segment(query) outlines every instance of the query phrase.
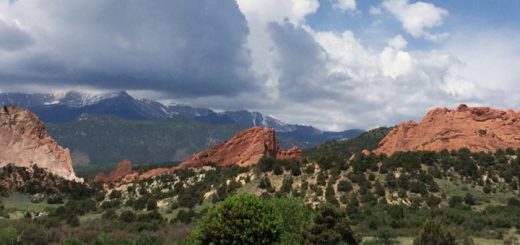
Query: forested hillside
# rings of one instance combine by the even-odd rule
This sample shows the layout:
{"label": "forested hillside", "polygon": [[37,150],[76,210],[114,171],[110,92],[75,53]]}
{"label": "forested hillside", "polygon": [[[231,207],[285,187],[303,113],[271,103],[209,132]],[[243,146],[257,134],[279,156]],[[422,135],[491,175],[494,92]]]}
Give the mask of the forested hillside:
{"label": "forested hillside", "polygon": [[[441,237],[460,241],[489,242],[495,244],[501,241],[515,239],[515,229],[520,228],[520,201],[519,196],[520,152],[510,149],[493,154],[483,153],[472,153],[465,149],[452,152],[416,152],[398,153],[391,156],[358,154],[350,160],[343,158],[323,158],[316,162],[306,159],[302,161],[262,159],[258,165],[246,168],[232,167],[210,167],[180,170],[171,175],[165,175],[152,179],[125,184],[105,190],[99,188],[96,194],[81,201],[90,203],[91,208],[79,212],[74,209],[79,202],[65,199],[65,205],[49,212],[36,221],[24,220],[0,222],[0,227],[16,227],[17,234],[22,234],[23,239],[29,239],[27,229],[74,229],[74,233],[63,233],[59,236],[47,237],[48,241],[59,242],[74,239],[89,243],[101,239],[110,238],[112,242],[121,242],[129,238],[156,241],[199,242],[211,238],[213,233],[200,232],[218,222],[216,213],[228,210],[260,215],[259,210],[252,212],[243,205],[232,208],[242,202],[251,202],[250,208],[262,210],[277,210],[272,215],[263,216],[262,220],[273,227],[265,231],[273,241],[292,241],[337,242],[353,239],[359,242],[363,239],[366,244],[381,244],[376,241],[409,241],[415,239],[428,239],[422,228],[425,222],[433,226],[439,223]],[[2,201],[8,205],[3,213],[10,216],[17,212],[35,212],[13,204],[10,196]],[[332,215],[339,226],[317,229],[324,215]],[[284,213],[283,207],[290,206],[298,215]],[[226,200],[237,193],[253,195]],[[289,218],[294,226],[279,222]],[[232,232],[226,239],[236,240]],[[22,225],[30,221],[31,226]]]}

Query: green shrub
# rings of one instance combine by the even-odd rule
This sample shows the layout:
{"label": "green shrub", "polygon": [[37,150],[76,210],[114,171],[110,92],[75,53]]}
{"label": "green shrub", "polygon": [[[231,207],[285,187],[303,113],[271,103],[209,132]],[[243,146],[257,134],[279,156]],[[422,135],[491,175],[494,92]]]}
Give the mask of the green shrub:
{"label": "green shrub", "polygon": [[258,188],[265,189],[267,189],[271,187],[271,183],[268,177],[266,176],[265,176],[261,178],[259,184],[258,183]]}
{"label": "green shrub", "polygon": [[48,197],[47,202],[49,204],[62,204],[63,202],[63,197],[60,195],[52,195]]}
{"label": "green shrub", "polygon": [[7,227],[5,228],[1,228],[0,231],[0,244],[17,244],[17,242],[18,234],[16,229],[12,227]]}
{"label": "green shrub", "polygon": [[80,240],[76,238],[65,238],[67,239],[63,240],[63,245],[83,245],[84,243]]}
{"label": "green shrub", "polygon": [[263,157],[259,160],[258,165],[258,166],[262,172],[268,172],[272,170],[275,164],[275,160],[273,158],[267,157]]}
{"label": "green shrub", "polygon": [[326,183],[326,177],[323,171],[321,171],[318,173],[317,180],[316,184],[320,186],[324,186]]}
{"label": "green shrub", "polygon": [[442,199],[438,197],[437,197],[434,195],[430,195],[426,198],[426,202],[429,207],[434,208],[436,207],[441,203]]}
{"label": "green shrub", "polygon": [[471,205],[475,205],[476,203],[476,201],[473,195],[469,193],[467,193],[464,198],[464,203],[471,206]]}
{"label": "green shrub", "polygon": [[343,192],[350,192],[353,188],[351,183],[347,180],[342,180],[338,182],[338,186],[337,187],[338,191]]}
{"label": "green shrub", "polygon": [[376,194],[380,197],[381,197],[385,196],[385,192],[386,192],[384,187],[381,183],[377,181],[375,185],[375,194]]}
{"label": "green shrub", "polygon": [[80,225],[80,221],[78,217],[76,216],[72,216],[67,219],[67,224],[73,227],[76,227]]}
{"label": "green shrub", "polygon": [[119,207],[121,204],[119,200],[112,200],[110,201],[105,201],[101,203],[100,208],[103,209],[110,209]]}
{"label": "green shrub", "polygon": [[396,235],[395,231],[388,227],[384,227],[384,228],[378,230],[376,236],[376,244],[385,245],[390,245],[399,244],[399,243],[396,238],[397,238],[397,233]]}
{"label": "green shrub", "polygon": [[190,209],[187,211],[183,209],[181,211],[180,209],[176,217],[175,221],[181,222],[187,224],[191,223],[196,214],[192,209]]}
{"label": "green shrub", "polygon": [[129,223],[134,221],[136,218],[136,216],[134,212],[127,210],[125,211],[123,211],[120,215],[120,219],[121,221]]}
{"label": "green shrub", "polygon": [[157,201],[155,199],[149,198],[151,199],[148,199],[146,206],[147,210],[156,210],[157,208]]}
{"label": "green shrub", "polygon": [[110,194],[109,193],[109,197],[110,199],[114,199],[121,198],[122,197],[122,193],[120,191],[116,190],[112,190]]}
{"label": "green shrub", "polygon": [[113,220],[118,218],[118,217],[116,213],[113,209],[109,209],[107,210],[103,213],[101,218],[104,220]]}
{"label": "green shrub", "polygon": [[460,196],[452,196],[449,200],[449,205],[451,208],[455,208],[460,206],[463,203],[464,199]]}
{"label": "green shrub", "polygon": [[159,245],[164,244],[162,240],[159,238],[155,236],[146,235],[144,234],[140,234],[135,241],[131,244],[136,245]]}
{"label": "green shrub", "polygon": [[306,225],[311,221],[312,215],[311,210],[306,206],[304,202],[298,199],[294,198],[276,198],[270,200],[275,207],[276,212],[281,216],[282,220],[282,230],[283,232],[281,236],[280,244],[302,244],[303,240],[302,235]]}
{"label": "green shrub", "polygon": [[280,241],[282,233],[282,226],[283,222],[280,216],[276,211],[275,206],[267,200],[248,194],[239,194],[227,198],[221,204],[216,207],[212,208],[201,218],[192,234],[194,240],[202,244],[208,244],[212,243],[223,244],[271,244]]}
{"label": "green shrub", "polygon": [[350,227],[350,223],[345,212],[340,211],[339,209],[331,205],[326,205],[319,208],[319,209],[311,224],[309,224],[303,234],[304,244],[339,244],[343,242],[350,245],[357,245],[360,240],[354,233]]}
{"label": "green shrub", "polygon": [[331,204],[335,206],[339,206],[339,203],[337,199],[336,200],[335,192],[332,185],[327,185],[325,193],[325,196],[327,203]]}
{"label": "green shrub", "polygon": [[286,194],[291,192],[292,188],[293,181],[292,177],[287,177],[283,179],[281,189],[280,187],[280,192]]}
{"label": "green shrub", "polygon": [[509,207],[510,206],[513,206],[520,207],[520,199],[519,199],[515,197],[510,197],[512,198],[509,198],[507,203]]}
{"label": "green shrub", "polygon": [[274,174],[277,175],[282,175],[284,172],[284,170],[282,166],[277,161],[277,164],[275,164],[273,171]]}
{"label": "green shrub", "polygon": [[428,219],[423,225],[418,237],[414,241],[414,245],[454,245],[456,244],[455,240],[455,236],[450,232],[440,220],[436,219]]}
{"label": "green shrub", "polygon": [[310,175],[313,174],[314,174],[315,170],[315,168],[313,164],[308,164],[306,168],[305,167],[305,172]]}

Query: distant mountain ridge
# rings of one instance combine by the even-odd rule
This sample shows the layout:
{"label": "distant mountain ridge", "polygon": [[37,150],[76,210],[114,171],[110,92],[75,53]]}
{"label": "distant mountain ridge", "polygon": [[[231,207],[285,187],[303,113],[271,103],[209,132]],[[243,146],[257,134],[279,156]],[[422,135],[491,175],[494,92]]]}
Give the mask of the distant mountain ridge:
{"label": "distant mountain ridge", "polygon": [[74,164],[107,163],[114,163],[124,159],[139,163],[171,163],[184,160],[191,154],[222,142],[242,129],[234,124],[213,125],[178,116],[161,120],[131,120],[109,115],[82,114],[80,118],[74,121],[60,124],[48,123],[46,127],[53,138],[62,145],[71,149]]}
{"label": "distant mountain ridge", "polygon": [[12,104],[29,109],[39,116],[42,121],[56,124],[60,124],[73,122],[83,114],[93,114],[115,116],[123,119],[136,120],[161,120],[181,116],[192,120],[216,125],[227,124],[234,124],[244,128],[259,126],[272,128],[285,139],[290,139],[281,142],[282,146],[289,146],[295,144],[301,147],[311,147],[329,140],[340,139],[349,139],[357,136],[365,131],[356,129],[339,132],[333,132],[323,131],[311,126],[285,123],[272,116],[265,116],[258,112],[252,112],[245,110],[217,112],[208,108],[198,108],[187,105],[165,105],[156,101],[145,99],[136,99],[124,91],[105,93],[85,93],[70,91],[71,92],[24,94],[26,93],[0,93],[0,104],[5,105]]}

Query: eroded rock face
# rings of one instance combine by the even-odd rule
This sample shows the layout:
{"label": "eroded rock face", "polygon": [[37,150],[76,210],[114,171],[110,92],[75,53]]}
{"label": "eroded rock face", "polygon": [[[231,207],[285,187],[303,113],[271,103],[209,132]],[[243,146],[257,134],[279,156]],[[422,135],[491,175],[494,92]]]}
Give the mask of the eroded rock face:
{"label": "eroded rock face", "polygon": [[108,174],[108,175],[103,172],[101,172],[95,176],[94,181],[105,182],[103,183],[120,184],[127,183],[131,182],[135,180],[141,180],[158,176],[169,172],[173,169],[169,168],[155,168],[142,173],[135,171],[132,167],[132,163],[128,160],[123,160],[118,163],[115,169]]}
{"label": "eroded rock face", "polygon": [[178,165],[181,167],[197,167],[213,163],[219,166],[226,166],[237,165],[242,167],[254,165],[264,156],[274,158],[294,158],[301,159],[301,151],[297,148],[293,148],[287,151],[279,151],[274,129],[270,128],[257,127],[253,127],[240,132],[226,142],[215,146],[211,148],[192,155],[191,158]]}
{"label": "eroded rock face", "polygon": [[411,121],[399,124],[399,126],[394,129],[380,142],[379,146],[374,152],[378,154],[383,153],[390,155],[398,151],[416,151],[423,150],[428,151],[457,150],[461,148],[467,148],[473,152],[493,152],[499,149],[504,149],[510,147],[515,149],[520,148],[520,113],[509,110],[506,111],[494,109],[487,107],[469,107],[465,105],[459,105],[456,110],[451,110],[444,108],[433,109],[418,123]]}
{"label": "eroded rock face", "polygon": [[96,176],[96,180],[105,182],[118,183],[126,183],[137,179],[141,180],[156,177],[160,175],[166,174],[177,169],[189,167],[201,167],[212,163],[221,166],[228,166],[237,165],[242,167],[257,164],[260,159],[265,156],[273,158],[284,159],[291,159],[302,160],[302,153],[299,148],[294,147],[286,151],[279,150],[274,129],[259,127],[254,127],[240,132],[227,141],[211,148],[192,155],[191,158],[172,168],[157,168],[149,170],[143,173],[138,173],[131,170],[131,164],[129,168],[125,162],[121,162],[116,169],[108,175],[101,173]]}
{"label": "eroded rock face", "polygon": [[105,182],[116,182],[121,180],[126,177],[131,175],[133,173],[132,166],[131,162],[128,160],[123,160],[118,163],[118,164],[115,170],[114,170],[107,175],[106,174],[102,172],[97,175],[96,176],[94,180],[96,181]]}
{"label": "eroded rock face", "polygon": [[278,150],[276,159],[295,159],[299,161],[303,160],[302,159],[302,153],[301,149],[295,146],[287,150]]}
{"label": "eroded rock face", "polygon": [[8,107],[4,106],[0,108],[0,167],[11,163],[16,166],[29,168],[35,165],[65,179],[80,181],[75,175],[69,150],[61,147],[48,135],[43,124],[36,115],[29,111],[11,106]]}
{"label": "eroded rock face", "polygon": [[155,168],[150,170],[149,170],[137,176],[137,179],[142,180],[154,177],[165,174],[173,170],[170,168]]}

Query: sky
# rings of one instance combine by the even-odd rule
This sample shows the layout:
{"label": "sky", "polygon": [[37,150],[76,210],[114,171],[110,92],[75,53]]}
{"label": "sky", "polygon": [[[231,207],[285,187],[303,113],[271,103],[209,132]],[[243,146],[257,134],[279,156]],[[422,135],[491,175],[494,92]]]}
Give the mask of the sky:
{"label": "sky", "polygon": [[245,109],[259,111],[290,123],[309,124],[326,130],[367,129],[412,120],[420,120],[429,109],[436,107],[455,108],[458,104],[483,105],[506,109],[520,109],[520,22],[520,0],[445,1],[375,0],[162,0],[153,1],[133,0],[90,0],[86,1],[52,0],[0,0],[0,92],[48,92],[68,90],[91,91],[128,91],[133,95],[170,103],[177,103],[223,110]]}

